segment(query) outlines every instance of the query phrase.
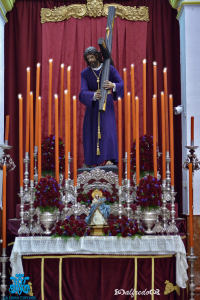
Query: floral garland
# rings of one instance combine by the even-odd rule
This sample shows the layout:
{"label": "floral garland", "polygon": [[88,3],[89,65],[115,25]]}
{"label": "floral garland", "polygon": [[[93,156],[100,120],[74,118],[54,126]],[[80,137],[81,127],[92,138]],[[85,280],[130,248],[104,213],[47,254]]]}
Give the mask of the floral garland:
{"label": "floral garland", "polygon": [[[81,202],[79,203],[86,205],[86,207],[90,206],[92,204],[92,200],[93,200],[92,194],[94,190],[91,190],[85,194],[83,192],[79,193],[79,194],[77,198],[77,202]],[[118,201],[116,196],[112,196],[111,193],[105,190],[100,189],[103,195],[101,196],[104,198],[106,198],[105,204],[109,205],[113,205],[116,201]]]}
{"label": "floral garland", "polygon": [[59,208],[61,202],[59,201],[60,195],[60,185],[53,176],[52,178],[49,174],[45,177],[40,179],[40,180],[36,186],[35,198],[34,205],[35,208],[39,207],[39,208],[42,213],[46,211],[52,212],[52,213]]}
{"label": "floral garland", "polygon": [[[41,149],[42,155],[41,159],[42,167],[42,171],[55,171],[55,136],[51,135],[50,136],[44,137],[42,140]],[[64,145],[61,138],[59,138],[59,170],[61,173],[64,172],[65,164],[65,150]]]}
{"label": "floral garland", "polygon": [[[149,135],[144,135],[139,138],[139,148],[140,166],[140,170],[141,174],[142,172],[144,173],[147,171],[153,171],[153,137]],[[136,142],[134,141],[132,146],[131,161],[131,168],[135,173],[136,169]],[[143,177],[143,173],[142,176],[140,177]]]}
{"label": "floral garland", "polygon": [[52,237],[60,237],[66,240],[68,240],[68,238],[73,237],[77,239],[80,239],[80,237],[86,236],[90,235],[91,232],[90,229],[87,229],[87,224],[84,222],[77,220],[76,218],[76,221],[72,215],[71,217],[69,217],[62,222],[63,221],[58,221],[56,224],[55,228],[52,231]]}
{"label": "floral garland", "polygon": [[158,209],[161,204],[161,196],[162,192],[161,187],[161,182],[156,178],[150,175],[148,175],[148,176],[141,179],[140,180],[138,187],[137,185],[136,195],[137,193],[136,200],[138,201],[137,204],[141,206],[141,210],[143,211],[144,209],[148,208],[149,211],[153,209]]}
{"label": "floral garland", "polygon": [[123,216],[122,219],[118,219],[114,221],[112,221],[109,225],[109,227],[104,228],[104,235],[107,236],[127,237],[129,237],[133,238],[137,236],[140,237],[145,234],[143,228],[138,228],[138,225],[136,221],[133,222],[129,220],[126,216]]}

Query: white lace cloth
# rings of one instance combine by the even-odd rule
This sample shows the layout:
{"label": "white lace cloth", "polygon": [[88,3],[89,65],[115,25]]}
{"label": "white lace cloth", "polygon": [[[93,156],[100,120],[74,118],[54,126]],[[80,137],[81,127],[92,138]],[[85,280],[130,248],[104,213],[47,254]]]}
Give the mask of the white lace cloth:
{"label": "white lace cloth", "polygon": [[78,241],[71,237],[66,243],[62,238],[40,237],[16,237],[10,259],[12,270],[12,277],[16,274],[23,274],[22,255],[36,255],[59,254],[93,254],[138,255],[170,255],[176,254],[176,282],[179,287],[186,288],[187,274],[187,270],[188,266],[186,258],[186,253],[185,248],[180,236],[144,236],[140,238],[137,237],[133,239],[129,238],[122,238],[102,236],[103,237],[91,236],[83,237]]}

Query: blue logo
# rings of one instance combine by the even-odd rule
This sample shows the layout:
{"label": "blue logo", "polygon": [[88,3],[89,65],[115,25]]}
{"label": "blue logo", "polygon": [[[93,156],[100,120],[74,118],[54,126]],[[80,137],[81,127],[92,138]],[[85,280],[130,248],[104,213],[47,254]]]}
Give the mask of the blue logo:
{"label": "blue logo", "polygon": [[29,277],[24,277],[24,274],[16,274],[15,276],[17,277],[10,277],[10,278],[13,282],[13,284],[11,284],[9,290],[11,294],[16,293],[18,293],[20,296],[22,292],[23,292],[27,294],[30,293],[30,286],[29,284],[25,284],[26,280],[29,280]]}

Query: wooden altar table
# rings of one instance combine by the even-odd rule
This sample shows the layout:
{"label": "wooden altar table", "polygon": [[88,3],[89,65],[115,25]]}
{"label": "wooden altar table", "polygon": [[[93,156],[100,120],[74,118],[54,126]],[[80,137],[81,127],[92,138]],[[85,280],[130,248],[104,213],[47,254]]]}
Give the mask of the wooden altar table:
{"label": "wooden altar table", "polygon": [[[10,259],[12,270],[12,277],[19,273],[29,277],[32,283],[34,296],[39,300],[77,300],[81,299],[85,300],[138,299],[151,300],[164,299],[168,300],[181,299],[187,300],[186,289],[180,291],[179,287],[185,288],[187,279],[187,265],[185,248],[180,236],[145,236],[138,238],[96,237],[83,237],[78,241],[72,238],[65,242],[62,238],[40,237],[16,237]],[[149,293],[154,290],[156,294],[144,294]],[[141,294],[133,294],[134,290]]]}

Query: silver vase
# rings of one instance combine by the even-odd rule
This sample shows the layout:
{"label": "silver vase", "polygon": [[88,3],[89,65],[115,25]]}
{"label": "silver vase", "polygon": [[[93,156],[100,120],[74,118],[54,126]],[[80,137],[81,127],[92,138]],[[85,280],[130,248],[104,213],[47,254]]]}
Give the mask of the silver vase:
{"label": "silver vase", "polygon": [[149,211],[150,210],[145,209],[144,211],[141,211],[140,218],[142,221],[143,226],[146,228],[145,233],[148,234],[155,234],[155,233],[152,229],[153,225],[156,223],[157,219],[157,217],[158,211],[153,209]]}
{"label": "silver vase", "polygon": [[41,213],[40,218],[41,223],[45,228],[45,230],[43,234],[48,235],[52,234],[51,233],[51,229],[55,223],[57,219],[57,211],[53,212],[55,213],[45,212]]}

